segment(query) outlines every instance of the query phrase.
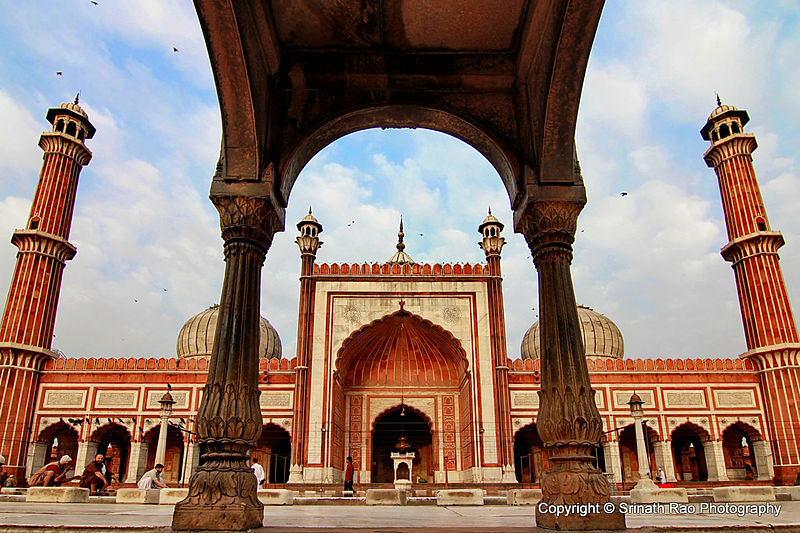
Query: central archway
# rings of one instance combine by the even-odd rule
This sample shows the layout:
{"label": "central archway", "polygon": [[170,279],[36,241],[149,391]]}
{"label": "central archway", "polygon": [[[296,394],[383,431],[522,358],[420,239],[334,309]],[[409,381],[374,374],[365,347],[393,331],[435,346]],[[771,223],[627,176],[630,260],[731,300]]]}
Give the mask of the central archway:
{"label": "central archway", "polygon": [[433,437],[430,421],[420,411],[404,405],[399,405],[383,413],[374,423],[372,435],[372,482],[377,483],[392,483],[394,479],[393,462],[390,456],[401,437],[405,437],[411,447],[409,451],[415,453],[410,480],[417,482],[420,478],[428,481],[432,478],[434,470]]}

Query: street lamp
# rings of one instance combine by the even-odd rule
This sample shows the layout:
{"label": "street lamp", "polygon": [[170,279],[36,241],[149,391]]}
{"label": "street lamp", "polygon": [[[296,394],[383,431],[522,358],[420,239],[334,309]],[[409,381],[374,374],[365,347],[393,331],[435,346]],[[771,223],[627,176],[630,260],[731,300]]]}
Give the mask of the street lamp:
{"label": "street lamp", "polygon": [[634,391],[628,402],[631,414],[634,420],[634,425],[636,440],[636,445],[639,468],[639,480],[634,488],[656,488],[650,477],[649,459],[646,446],[643,425],[642,421],[643,417],[643,407],[644,402],[640,396]]}
{"label": "street lamp", "polygon": [[161,406],[160,413],[160,420],[161,418],[158,440],[155,457],[155,463],[163,465],[165,461],[166,451],[168,423],[174,404],[176,403],[169,391],[167,391],[158,402]]}

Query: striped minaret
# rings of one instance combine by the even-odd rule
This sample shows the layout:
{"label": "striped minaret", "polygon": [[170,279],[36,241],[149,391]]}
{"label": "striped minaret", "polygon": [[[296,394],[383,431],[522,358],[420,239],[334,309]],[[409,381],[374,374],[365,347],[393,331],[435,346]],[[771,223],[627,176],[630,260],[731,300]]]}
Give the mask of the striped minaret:
{"label": "striped minaret", "polygon": [[731,262],[734,271],[748,351],[740,356],[751,360],[759,373],[763,400],[772,448],[776,483],[792,483],[800,468],[800,374],[798,334],[779,263],[778,249],[784,244],[782,233],[771,230],[752,163],[752,153],[757,147],[755,136],[742,131],[749,119],[748,112],[721,103],[718,98],[718,105],[701,131],[702,137],[712,143],[704,155],[707,165],[714,168],[718,177],[729,242],[722,248],[721,253],[725,260]]}
{"label": "striped minaret", "polygon": [[41,135],[38,145],[44,150],[43,163],[26,228],[14,231],[11,241],[19,250],[0,328],[0,453],[7,457],[6,470],[24,480],[27,443],[31,440],[32,422],[40,369],[45,362],[56,355],[51,348],[63,269],[66,261],[74,257],[77,249],[68,242],[79,176],[82,167],[88,164],[92,155],[83,142],[94,135],[95,130],[76,98],[74,103],[66,103],[48,110],[46,118],[53,125],[52,130]]}

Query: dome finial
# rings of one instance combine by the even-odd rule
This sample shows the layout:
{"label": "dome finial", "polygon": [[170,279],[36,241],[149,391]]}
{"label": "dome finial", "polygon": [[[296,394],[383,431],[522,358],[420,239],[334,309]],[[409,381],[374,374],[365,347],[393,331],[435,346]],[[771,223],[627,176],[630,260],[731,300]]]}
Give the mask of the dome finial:
{"label": "dome finial", "polygon": [[77,105],[79,104],[79,100],[80,92],[79,90],[78,93],[77,92],[74,100],[74,104]]}
{"label": "dome finial", "polygon": [[716,97],[716,100],[718,107],[722,106],[721,100],[719,95],[716,91],[715,93]]}
{"label": "dome finial", "polygon": [[405,245],[403,242],[404,235],[403,228],[403,220],[402,215],[401,213],[400,222],[398,236],[398,243],[396,246],[398,250],[399,251],[403,251],[405,247]]}
{"label": "dome finial", "polygon": [[414,264],[413,259],[404,251],[405,245],[403,242],[404,235],[403,228],[403,219],[401,214],[398,236],[397,251],[388,261],[389,264]]}
{"label": "dome finial", "polygon": [[310,204],[308,212],[309,215],[313,214],[312,213],[312,209]]}
{"label": "dome finial", "polygon": [[491,215],[492,215],[491,207],[489,204],[488,210],[488,214]]}

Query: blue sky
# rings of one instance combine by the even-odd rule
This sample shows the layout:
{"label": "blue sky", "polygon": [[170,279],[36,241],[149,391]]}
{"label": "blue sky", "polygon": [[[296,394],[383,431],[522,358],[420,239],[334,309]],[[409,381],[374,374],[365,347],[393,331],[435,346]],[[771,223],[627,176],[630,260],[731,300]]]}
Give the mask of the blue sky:
{"label": "blue sky", "polygon": [[[760,146],[753,156],[772,227],[782,230],[787,242],[780,256],[792,302],[800,303],[800,219],[795,215],[800,194],[800,113],[798,103],[800,35],[798,2],[628,1],[606,3],[588,68],[578,122],[577,141],[589,201],[580,218],[573,271],[578,301],[610,316],[623,331],[627,356],[735,356],[745,349],[732,271],[718,253],[726,242],[716,178],[701,158],[707,147],[698,132],[713,109],[716,90],[725,102],[748,110]],[[223,269],[217,214],[206,197],[221,141],[219,110],[205,46],[191,2],[51,1],[20,3],[3,0],[0,33],[0,114],[5,120],[0,132],[0,237],[0,284],[10,281],[16,250],[8,241],[14,228],[25,224],[41,161],[38,135],[49,127],[44,118],[47,108],[72,99],[77,90],[98,134],[88,143],[95,157],[82,174],[71,238],[79,253],[65,271],[54,346],[70,356],[173,356],[177,334],[185,319],[218,301]],[[423,130],[370,130],[346,136],[320,152],[303,171],[291,195],[286,232],[277,235],[264,267],[262,313],[278,330],[289,358],[295,350],[299,261],[294,226],[310,204],[325,228],[319,261],[385,261],[393,254],[399,214],[406,220],[407,250],[416,261],[481,262],[477,230],[489,203],[502,222],[512,221],[507,197],[495,170],[472,148],[445,135]],[[517,356],[522,335],[537,316],[536,274],[523,239],[507,228],[503,263],[510,356]]]}

